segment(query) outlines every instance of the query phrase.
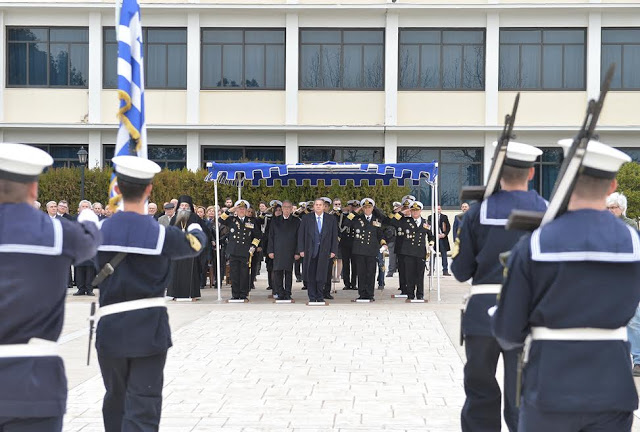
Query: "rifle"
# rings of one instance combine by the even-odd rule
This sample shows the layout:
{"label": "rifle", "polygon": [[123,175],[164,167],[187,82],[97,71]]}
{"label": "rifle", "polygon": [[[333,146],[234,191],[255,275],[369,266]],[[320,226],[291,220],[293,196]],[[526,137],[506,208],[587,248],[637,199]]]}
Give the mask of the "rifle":
{"label": "rifle", "polygon": [[509,141],[514,138],[513,129],[516,115],[519,103],[520,93],[518,93],[515,98],[511,114],[506,114],[503,130],[495,149],[487,183],[485,186],[467,186],[463,187],[460,196],[461,201],[473,200],[481,201],[486,199],[499,190],[499,183],[507,151]]}
{"label": "rifle", "polygon": [[94,320],[96,309],[96,303],[92,301],[90,310],[89,327],[89,340],[87,358],[87,365],[88,367],[90,363],[91,349],[91,345],[93,337],[94,329]]}
{"label": "rifle", "polygon": [[611,64],[606,74],[598,100],[591,99],[588,103],[586,114],[583,123],[565,157],[552,193],[550,201],[546,212],[538,212],[518,210],[512,210],[505,229],[532,231],[550,222],[566,212],[570,198],[578,177],[582,170],[582,164],[589,141],[596,138],[594,131],[603,107],[604,101],[609,90],[616,64]]}

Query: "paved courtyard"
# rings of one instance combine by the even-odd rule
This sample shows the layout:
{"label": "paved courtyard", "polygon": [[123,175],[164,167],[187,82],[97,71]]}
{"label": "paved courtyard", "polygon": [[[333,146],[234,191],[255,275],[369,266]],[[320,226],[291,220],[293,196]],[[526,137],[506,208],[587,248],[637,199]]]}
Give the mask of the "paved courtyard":
{"label": "paved courtyard", "polygon": [[[352,303],[356,291],[341,291],[342,284],[327,308],[305,306],[306,294],[294,281],[295,304],[273,304],[267,294],[264,270],[248,304],[218,303],[216,291],[205,288],[202,300],[194,303],[168,303],[174,343],[167,359],[161,431],[356,431],[417,431],[448,432],[459,431],[459,412],[464,401],[463,376],[464,353],[458,342],[460,300],[467,287],[448,277],[443,278],[441,303],[433,290],[429,304],[408,304],[390,295],[397,292],[397,278],[387,278],[387,289],[376,292],[376,302],[371,304]],[[64,431],[102,431],[101,403],[104,389],[93,348],[91,366],[86,366],[89,298],[68,298],[65,326],[61,340],[69,381],[69,397]],[[223,299],[230,296],[229,287],[223,285]]]}

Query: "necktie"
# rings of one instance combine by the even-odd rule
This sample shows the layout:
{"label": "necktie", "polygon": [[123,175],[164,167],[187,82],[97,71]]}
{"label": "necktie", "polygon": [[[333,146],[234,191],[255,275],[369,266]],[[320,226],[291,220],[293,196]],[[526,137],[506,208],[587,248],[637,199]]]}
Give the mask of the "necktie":
{"label": "necktie", "polygon": [[317,220],[318,232],[322,232],[322,219],[319,215],[317,218]]}
{"label": "necktie", "polygon": [[371,222],[371,218],[369,215],[367,218],[367,222]]}

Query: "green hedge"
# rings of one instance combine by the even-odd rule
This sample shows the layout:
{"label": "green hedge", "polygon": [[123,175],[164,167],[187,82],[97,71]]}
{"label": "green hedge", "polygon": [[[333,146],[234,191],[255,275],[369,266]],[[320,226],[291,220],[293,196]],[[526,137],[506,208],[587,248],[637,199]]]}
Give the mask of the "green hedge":
{"label": "green hedge", "polygon": [[622,166],[617,177],[619,185],[618,191],[624,193],[628,200],[627,217],[629,217],[637,220],[640,216],[640,164],[632,162]]}
{"label": "green hedge", "polygon": [[[384,187],[380,184],[373,186],[357,186],[351,183],[344,187],[337,185],[312,187],[307,184],[301,187],[292,186],[256,187],[244,187],[241,195],[253,205],[262,200],[267,202],[273,199],[288,199],[296,204],[301,201],[308,201],[318,196],[339,197],[344,203],[348,200],[372,197],[381,208],[390,209],[393,201],[399,201],[401,197],[409,193],[409,187],[395,185]],[[160,206],[165,202],[184,194],[192,196],[195,204],[206,206],[214,204],[214,188],[212,182],[205,182],[206,170],[199,170],[194,172],[184,169],[180,171],[163,170],[154,178],[154,187],[151,200]],[[74,214],[80,199],[80,170],[76,168],[59,168],[49,170],[40,177],[39,201],[44,204],[51,200],[58,201],[64,199],[70,203],[70,209]],[[85,170],[85,198],[92,202],[100,202],[104,204],[107,200],[111,169],[97,169]],[[217,194],[221,205],[228,195],[237,200],[237,187],[220,185]]]}

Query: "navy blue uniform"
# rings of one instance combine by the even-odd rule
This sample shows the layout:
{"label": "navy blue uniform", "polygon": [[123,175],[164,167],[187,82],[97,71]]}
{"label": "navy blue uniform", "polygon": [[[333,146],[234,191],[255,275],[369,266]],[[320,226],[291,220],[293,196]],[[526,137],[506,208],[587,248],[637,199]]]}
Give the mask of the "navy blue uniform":
{"label": "navy blue uniform", "polygon": [[354,230],[346,224],[348,213],[343,212],[339,219],[339,246],[343,263],[342,272],[342,278],[345,285],[344,290],[355,290],[357,286],[357,275],[356,264],[352,252],[355,235]]}
{"label": "navy blue uniform", "polygon": [[[25,203],[0,204],[0,309],[2,317],[0,321],[0,344],[26,344],[32,337],[56,342],[62,332],[69,265],[82,262],[94,256],[102,237],[98,229],[92,223],[75,223],[62,218],[52,219],[46,214]],[[21,358],[0,358],[0,431],[19,418],[31,420],[20,420],[21,430],[38,432],[60,430],[66,405],[67,385],[63,362],[60,357],[25,357]]]}
{"label": "navy blue uniform", "polygon": [[434,238],[428,225],[425,220],[421,217],[417,220],[412,217],[405,217],[397,221],[397,225],[403,232],[403,239],[400,245],[400,252],[403,257],[404,262],[405,280],[405,292],[410,300],[416,298],[420,300],[424,299],[424,275],[426,262],[427,248],[428,244],[432,242]]}
{"label": "navy blue uniform", "polygon": [[[501,395],[495,376],[498,358],[502,352],[505,368],[505,420],[510,431],[516,431],[518,416],[515,399],[518,351],[502,350],[492,335],[487,310],[496,304],[496,294],[479,294],[471,296],[468,300],[461,324],[465,340],[465,348],[467,359],[465,366],[465,390],[467,397],[461,415],[462,431],[495,431],[500,429],[500,417]],[[457,280],[462,281],[473,279],[473,285],[501,284],[503,268],[499,260],[499,254],[510,250],[525,232],[504,229],[509,215],[513,209],[544,211],[547,203],[534,191],[500,191],[481,203],[473,205],[465,214],[454,250],[452,270]]]}
{"label": "navy blue uniform", "polygon": [[[172,344],[167,311],[165,307],[151,307],[101,317],[96,332],[96,346],[106,391],[103,407],[104,423],[106,432],[125,431],[154,431],[158,429],[162,398],[163,370],[167,350]],[[100,284],[100,307],[140,299],[163,297],[170,281],[172,260],[196,257],[207,243],[206,234],[200,230],[193,230],[187,233],[173,226],[165,227],[147,216],[131,212],[119,212],[103,222],[101,230],[105,239],[96,258],[100,269],[119,252],[129,253],[112,274]]]}
{"label": "navy blue uniform", "polygon": [[[624,327],[634,314],[640,299],[640,238],[636,231],[605,210],[580,210],[568,212],[522,239],[512,250],[498,308],[493,318],[493,332],[505,350],[521,347],[532,327],[559,329],[582,328],[613,329]],[[623,340],[578,341],[534,340],[531,345],[528,361],[524,369],[521,416],[519,431],[610,431],[623,432],[631,429],[632,413],[638,406],[638,399],[631,372],[629,343]]]}

